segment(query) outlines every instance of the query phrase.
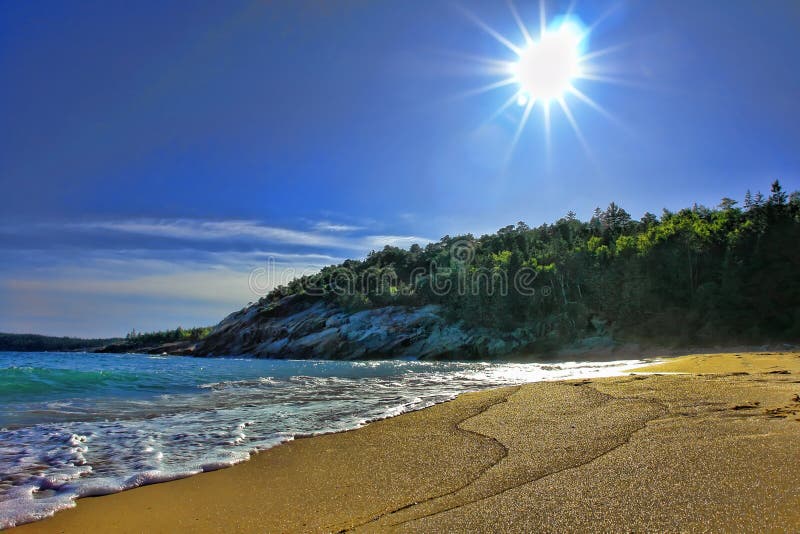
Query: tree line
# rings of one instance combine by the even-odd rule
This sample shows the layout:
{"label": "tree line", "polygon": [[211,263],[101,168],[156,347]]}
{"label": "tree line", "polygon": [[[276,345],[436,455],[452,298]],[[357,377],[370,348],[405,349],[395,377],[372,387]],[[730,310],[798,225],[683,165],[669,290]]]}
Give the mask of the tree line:
{"label": "tree line", "polygon": [[148,332],[137,332],[134,328],[126,335],[125,342],[131,345],[140,346],[149,346],[181,341],[195,341],[205,338],[211,331],[213,327],[197,327],[184,329],[180,326],[171,330]]}
{"label": "tree line", "polygon": [[[648,212],[638,221],[613,201],[605,210],[597,209],[589,221],[580,221],[572,211],[554,223],[532,228],[521,222],[485,236],[447,236],[424,247],[413,245],[407,250],[389,246],[369,254],[364,260],[349,260],[277,288],[259,302],[263,306],[288,295],[299,294],[326,299],[351,310],[391,305],[439,304],[450,317],[470,325],[507,330],[533,328],[544,337],[559,343],[608,331],[619,339],[679,344],[695,343],[788,341],[800,339],[800,193],[787,194],[776,180],[768,196],[746,192],[741,208],[736,200],[724,197],[715,209],[699,205],[673,212],[665,209],[660,217]],[[502,291],[496,286],[518,278],[524,270],[528,280],[535,280],[531,291]],[[468,290],[436,290],[445,287],[464,289],[465,279]]]}

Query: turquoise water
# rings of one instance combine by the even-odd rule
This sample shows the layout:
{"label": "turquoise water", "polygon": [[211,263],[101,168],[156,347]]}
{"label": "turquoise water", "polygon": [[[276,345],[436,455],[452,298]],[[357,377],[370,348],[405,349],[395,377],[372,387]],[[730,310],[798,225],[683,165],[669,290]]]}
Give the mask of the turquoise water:
{"label": "turquoise water", "polygon": [[595,363],[566,362],[554,364],[392,361],[347,362],[333,361],[290,361],[236,358],[210,359],[140,355],[115,355],[76,353],[7,353],[0,353],[0,528],[45,517],[73,505],[76,497],[103,494],[228,466],[247,459],[252,453],[303,435],[355,428],[367,422],[442,402],[462,392],[530,381],[613,375],[639,363],[634,361]]}

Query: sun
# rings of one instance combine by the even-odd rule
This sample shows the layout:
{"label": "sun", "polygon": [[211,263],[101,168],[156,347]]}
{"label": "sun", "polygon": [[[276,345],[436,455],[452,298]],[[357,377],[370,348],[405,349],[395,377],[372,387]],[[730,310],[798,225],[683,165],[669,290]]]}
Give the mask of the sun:
{"label": "sun", "polygon": [[539,29],[533,33],[525,24],[513,4],[509,1],[512,15],[524,40],[522,45],[515,44],[513,40],[496,31],[469,11],[462,10],[465,15],[510,51],[513,55],[512,60],[470,57],[481,64],[481,70],[494,75],[500,74],[503,78],[464,94],[475,95],[511,86],[516,89],[492,116],[490,121],[504,114],[515,103],[522,108],[509,153],[513,152],[535,108],[540,109],[544,124],[546,145],[549,153],[550,139],[551,108],[559,109],[574,131],[586,153],[590,155],[589,147],[570,108],[569,100],[576,99],[617,123],[616,119],[586,94],[580,87],[584,82],[601,82],[624,83],[617,79],[604,75],[604,70],[593,61],[624,46],[614,46],[588,53],[589,37],[599,21],[588,27],[584,26],[579,17],[571,11],[548,20],[545,13],[544,0],[539,1]]}
{"label": "sun", "polygon": [[521,50],[518,61],[514,63],[511,69],[520,90],[521,101],[526,102],[532,99],[537,100],[549,101],[563,97],[572,86],[573,80],[580,76],[580,44],[583,37],[575,25],[564,24],[555,31],[545,32],[538,41],[530,43],[526,48]]}

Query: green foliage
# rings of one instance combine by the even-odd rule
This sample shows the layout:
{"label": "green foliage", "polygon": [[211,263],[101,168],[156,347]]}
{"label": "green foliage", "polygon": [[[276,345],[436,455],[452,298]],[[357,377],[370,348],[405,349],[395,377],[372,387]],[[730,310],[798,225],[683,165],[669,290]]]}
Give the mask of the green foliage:
{"label": "green foliage", "polygon": [[143,333],[132,330],[126,337],[126,344],[138,347],[143,347],[152,346],[175,342],[186,341],[197,341],[206,337],[211,331],[213,327],[198,327],[187,329],[179,327],[173,330],[169,330]]}
{"label": "green foliage", "polygon": [[28,334],[18,334],[0,333],[0,351],[42,352],[51,351],[75,351],[100,347],[116,342],[120,341],[120,338],[87,339],[66,337],[56,337]]}
{"label": "green foliage", "polygon": [[598,236],[590,236],[587,241],[587,246],[588,250],[592,252],[596,252],[603,244],[603,239]]}
{"label": "green foliage", "polygon": [[632,236],[627,235],[623,235],[616,239],[615,247],[615,251],[617,255],[632,253],[636,251],[637,247],[637,243],[636,239]]}
{"label": "green foliage", "polygon": [[508,266],[510,262],[512,254],[511,250],[505,250],[497,253],[491,254],[491,258],[493,266],[497,268],[504,268]]}
{"label": "green foliage", "polygon": [[[391,246],[370,254],[362,261],[349,260],[276,289],[261,304],[292,294],[304,293],[354,309],[401,304],[413,305],[440,304],[452,318],[473,325],[505,329],[530,328],[546,339],[565,339],[600,334],[608,328],[621,338],[677,343],[750,342],[799,339],[800,335],[800,216],[800,193],[786,194],[776,181],[768,198],[747,192],[742,210],[731,198],[724,198],[716,210],[697,205],[675,213],[665,210],[660,218],[648,213],[638,222],[613,202],[605,211],[597,209],[589,222],[578,221],[574,213],[552,224],[531,228],[521,222],[477,238],[471,235],[447,236],[424,247],[413,245],[408,251]],[[517,291],[514,285],[521,277],[533,282],[533,291]]]}
{"label": "green foliage", "polygon": [[53,337],[29,334],[8,334],[0,333],[0,351],[75,351],[95,349],[112,345],[120,345],[131,351],[140,348],[152,347],[169,343],[184,341],[198,341],[208,335],[213,327],[202,327],[186,329],[179,327],[173,330],[143,333],[132,330],[124,340],[119,338],[87,339],[64,337]]}

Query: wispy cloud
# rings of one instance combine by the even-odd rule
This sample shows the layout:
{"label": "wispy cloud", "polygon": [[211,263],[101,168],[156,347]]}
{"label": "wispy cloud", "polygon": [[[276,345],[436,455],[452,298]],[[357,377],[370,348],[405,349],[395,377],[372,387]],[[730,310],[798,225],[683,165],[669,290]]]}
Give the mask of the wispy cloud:
{"label": "wispy cloud", "polygon": [[319,246],[341,248],[354,248],[346,241],[316,232],[309,232],[260,224],[254,221],[240,220],[211,221],[192,219],[135,219],[131,220],[85,222],[68,225],[72,228],[87,231],[108,231],[186,240],[214,240],[247,238],[265,242],[310,246]]}
{"label": "wispy cloud", "polygon": [[132,219],[130,220],[82,222],[65,225],[65,227],[73,230],[95,232],[115,232],[171,239],[212,241],[231,240],[239,240],[319,248],[342,249],[365,252],[377,247],[382,247],[386,245],[405,246],[415,243],[429,243],[429,239],[417,236],[387,235],[357,235],[347,236],[330,234],[356,232],[365,228],[359,226],[321,222],[315,224],[315,231],[305,231],[262,224],[256,221],[246,220],[234,220],[212,221],[193,219]]}
{"label": "wispy cloud", "polygon": [[332,223],[327,221],[319,221],[313,225],[315,230],[322,232],[353,232],[363,230],[366,228],[363,226],[359,226],[353,225]]}
{"label": "wispy cloud", "polygon": [[[317,272],[323,266],[341,259],[318,254],[275,254],[268,252],[221,252],[185,251],[160,258],[154,256],[154,251],[125,250],[121,251],[93,251],[83,257],[66,260],[46,251],[40,254],[36,266],[0,273],[0,299],[7,305],[0,309],[0,331],[22,331],[77,335],[118,335],[125,332],[120,328],[154,329],[171,328],[177,326],[215,324],[227,314],[260,297],[267,291],[296,277]],[[250,279],[256,270],[266,268],[270,275],[259,279],[261,293],[254,292]],[[171,315],[167,310],[180,310]]]}
{"label": "wispy cloud", "polygon": [[426,244],[429,239],[412,235],[369,234],[368,227],[324,221],[316,223],[306,221],[306,229],[287,228],[251,220],[158,219],[123,218],[91,221],[27,224],[18,223],[0,226],[0,301],[9,304],[0,310],[0,330],[26,331],[80,335],[120,334],[120,328],[167,328],[182,325],[213,324],[230,312],[262,295],[250,286],[253,273],[264,271],[270,274],[265,280],[259,279],[259,291],[287,283],[296,277],[317,272],[326,265],[342,263],[346,258],[357,258],[388,245],[406,247],[413,243]]}

